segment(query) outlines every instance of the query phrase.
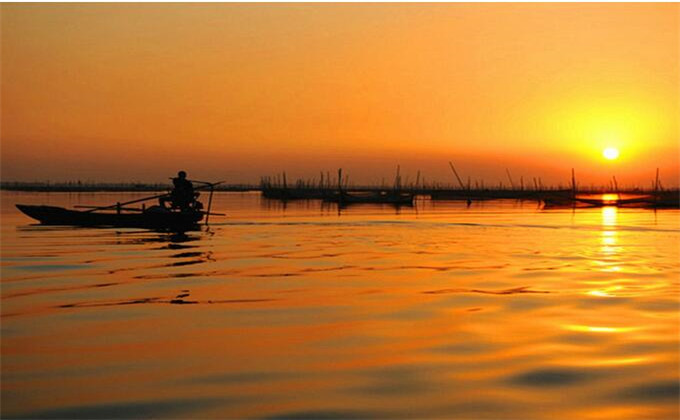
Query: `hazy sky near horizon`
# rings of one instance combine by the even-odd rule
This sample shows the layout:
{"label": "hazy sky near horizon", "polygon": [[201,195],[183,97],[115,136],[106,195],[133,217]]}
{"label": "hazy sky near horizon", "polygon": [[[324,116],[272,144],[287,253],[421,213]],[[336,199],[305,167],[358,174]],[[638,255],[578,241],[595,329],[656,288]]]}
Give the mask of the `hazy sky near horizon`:
{"label": "hazy sky near horizon", "polygon": [[[257,181],[259,176],[286,170],[290,176],[318,177],[319,172],[343,167],[355,182],[391,180],[397,163],[411,177],[420,169],[426,178],[452,181],[447,162],[452,159],[464,175],[495,182],[505,179],[505,168],[526,179],[540,175],[545,182],[567,181],[572,166],[583,183],[601,183],[615,174],[620,183],[650,183],[658,166],[665,185],[677,185],[680,174],[680,4],[525,4],[4,4],[0,5],[1,43],[1,172],[3,180],[127,180],[160,181],[182,168],[197,178],[225,179],[231,182]],[[601,158],[603,147],[618,147],[621,157],[613,162]]]}

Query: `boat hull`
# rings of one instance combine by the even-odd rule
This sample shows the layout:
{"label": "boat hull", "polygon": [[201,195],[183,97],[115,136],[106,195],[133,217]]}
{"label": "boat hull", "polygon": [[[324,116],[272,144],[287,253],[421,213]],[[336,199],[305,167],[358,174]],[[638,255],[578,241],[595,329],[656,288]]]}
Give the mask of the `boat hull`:
{"label": "boat hull", "polygon": [[203,216],[203,212],[187,212],[151,210],[138,213],[126,213],[92,212],[71,210],[59,207],[38,205],[25,205],[17,204],[17,208],[28,216],[46,225],[58,225],[104,227],[125,227],[170,230],[190,230],[197,227]]}
{"label": "boat hull", "polygon": [[323,200],[328,201],[336,202],[341,205],[360,204],[387,204],[397,206],[413,206],[414,195],[410,193],[391,193],[386,192],[372,193],[347,193],[343,191],[327,197]]}
{"label": "boat hull", "polygon": [[274,199],[286,201],[287,200],[302,200],[325,199],[329,194],[326,190],[304,189],[269,188],[262,190],[262,197],[269,199]]}

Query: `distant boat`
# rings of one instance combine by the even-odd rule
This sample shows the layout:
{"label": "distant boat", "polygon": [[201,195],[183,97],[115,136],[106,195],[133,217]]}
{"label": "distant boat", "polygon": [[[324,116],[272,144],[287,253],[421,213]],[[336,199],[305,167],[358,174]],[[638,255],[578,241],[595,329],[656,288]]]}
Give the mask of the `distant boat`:
{"label": "distant boat", "polygon": [[275,187],[268,186],[266,187],[262,187],[262,196],[269,199],[288,200],[299,200],[322,199],[326,198],[330,194],[328,190],[324,189],[304,188],[297,188]]}
{"label": "distant boat", "polygon": [[408,206],[413,206],[414,194],[408,192],[390,191],[368,192],[359,192],[349,193],[341,191],[328,196],[323,199],[329,201],[336,202],[343,205],[363,203],[386,204]]}
{"label": "distant boat", "polygon": [[26,215],[46,225],[59,225],[101,227],[124,227],[183,231],[195,229],[203,218],[205,213],[199,210],[180,211],[163,208],[159,206],[153,206],[143,210],[135,209],[131,212],[118,211],[85,211],[71,210],[60,207],[39,205],[28,205],[16,204],[17,208]]}
{"label": "distant boat", "polygon": [[680,208],[680,191],[676,190],[670,190],[668,191],[660,191],[656,193],[650,203],[650,207],[661,208]]}
{"label": "distant boat", "polygon": [[540,200],[544,197],[548,197],[556,199],[568,198],[571,194],[571,190],[544,190],[546,191],[523,189],[524,190],[512,189],[454,189],[448,190],[445,189],[441,190],[434,190],[429,193],[432,200],[472,200],[477,201],[507,199],[528,200]]}
{"label": "distant boat", "polygon": [[546,197],[543,200],[546,208],[559,207],[603,207],[608,206],[638,208],[680,208],[680,198],[677,191],[664,191],[651,194],[647,194],[638,196],[623,198],[616,194],[604,194],[597,196],[591,195],[587,195],[572,197],[558,197],[560,196]]}
{"label": "distant boat", "polygon": [[595,207],[613,206],[617,206],[621,207],[626,206],[643,206],[652,202],[649,197],[640,197],[623,199],[621,198],[595,198],[575,197],[573,201]]}

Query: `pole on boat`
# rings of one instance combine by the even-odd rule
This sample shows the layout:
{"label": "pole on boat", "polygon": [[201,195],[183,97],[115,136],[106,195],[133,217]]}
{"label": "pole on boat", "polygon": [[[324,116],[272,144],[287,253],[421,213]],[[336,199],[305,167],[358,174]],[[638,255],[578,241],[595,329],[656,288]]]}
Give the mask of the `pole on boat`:
{"label": "pole on boat", "polygon": [[397,165],[396,175],[395,177],[394,186],[394,190],[398,191],[399,190],[401,189],[400,167],[400,165]]}
{"label": "pole on boat", "polygon": [[450,168],[451,168],[462,190],[463,189],[464,191],[465,187],[454,166],[450,160],[449,162]]}
{"label": "pole on boat", "polygon": [[515,186],[511,176],[510,172],[508,168],[506,168],[506,172],[512,189],[514,190],[515,188]]}
{"label": "pole on boat", "polygon": [[211,183],[210,188],[210,193],[209,197],[207,213],[206,214],[205,224],[207,227],[208,223],[209,217],[211,213],[210,213],[213,195],[214,189],[214,187]]}
{"label": "pole on boat", "polygon": [[612,178],[614,190],[615,193],[618,193],[618,184],[615,176],[612,177]]}
{"label": "pole on boat", "polygon": [[574,168],[571,169],[572,181],[572,198],[575,199],[576,195],[576,188],[575,173]]}
{"label": "pole on boat", "polygon": [[655,186],[655,193],[657,193],[659,188],[659,168],[656,169]]}
{"label": "pole on boat", "polygon": [[656,174],[654,186],[654,199],[655,207],[657,203],[659,198],[659,168],[656,169]]}
{"label": "pole on boat", "polygon": [[338,212],[340,212],[340,206],[341,208],[343,202],[342,181],[342,168],[339,168],[338,171]]}

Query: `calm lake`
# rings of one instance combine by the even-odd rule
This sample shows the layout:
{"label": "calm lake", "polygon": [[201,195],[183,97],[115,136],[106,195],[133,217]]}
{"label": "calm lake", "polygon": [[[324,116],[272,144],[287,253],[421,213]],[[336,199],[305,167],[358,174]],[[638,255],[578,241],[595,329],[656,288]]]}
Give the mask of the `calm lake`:
{"label": "calm lake", "polygon": [[2,417],[59,418],[271,418],[676,419],[680,414],[680,212],[612,208],[543,211],[534,203],[513,201],[476,203],[467,209],[464,203],[419,201],[414,209],[361,205],[343,210],[314,201],[280,204],[251,193],[217,193],[212,208],[228,217],[214,217],[209,230],[178,235],[130,229],[99,229],[38,226],[14,208],[15,203],[56,205],[103,204],[142,197],[146,194],[96,193],[1,193],[2,287]]}

